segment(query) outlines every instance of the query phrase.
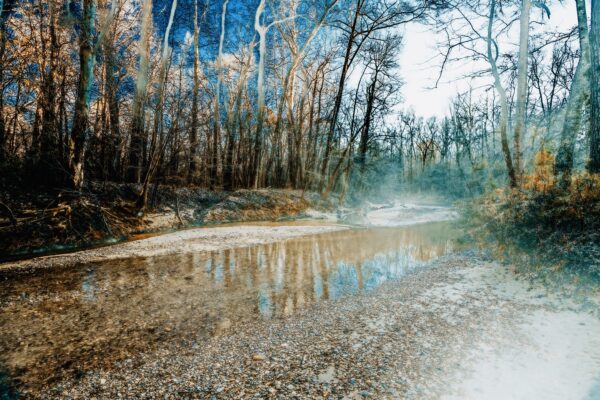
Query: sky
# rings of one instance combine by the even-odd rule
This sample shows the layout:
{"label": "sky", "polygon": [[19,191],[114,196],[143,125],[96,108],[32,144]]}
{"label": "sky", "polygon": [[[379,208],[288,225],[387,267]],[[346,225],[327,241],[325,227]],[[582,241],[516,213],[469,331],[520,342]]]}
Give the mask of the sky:
{"label": "sky", "polygon": [[[450,101],[457,93],[467,91],[470,83],[475,87],[488,86],[493,82],[490,77],[481,78],[474,82],[469,79],[460,79],[474,67],[472,62],[455,63],[446,66],[444,76],[437,88],[432,89],[439,73],[440,57],[431,58],[438,53],[437,44],[442,38],[432,31],[431,27],[416,23],[409,23],[404,28],[404,39],[399,61],[401,76],[405,82],[402,89],[403,101],[399,108],[404,109],[412,108],[416,115],[427,118],[433,116],[442,117],[448,113]],[[225,53],[237,50],[236,40],[240,26],[251,24],[246,28],[252,32],[253,13],[257,0],[231,0],[228,11],[228,28],[232,37],[226,41]],[[575,0],[567,0],[562,3],[555,1],[548,1],[552,14],[550,20],[545,20],[543,26],[533,25],[535,30],[555,31],[565,31],[576,24]],[[180,0],[174,35],[175,39],[182,41],[192,27],[183,21],[190,21],[191,0]],[[155,19],[162,25],[166,25],[171,0],[155,0],[157,9]],[[213,8],[209,13],[214,20],[201,25],[205,27],[210,25],[218,30],[221,10],[219,2],[209,2]],[[516,43],[518,39],[518,22],[513,29],[511,41]],[[537,20],[542,11],[534,8],[532,16]],[[200,36],[218,38],[218,31]],[[214,39],[211,48],[216,51],[216,39]],[[502,51],[507,51],[509,47],[503,46]],[[205,4],[202,0],[199,4]]]}
{"label": "sky", "polygon": [[[404,99],[402,108],[406,109],[410,108],[414,109],[415,114],[427,118],[433,116],[442,117],[448,113],[451,98],[458,92],[467,91],[470,79],[460,80],[459,78],[469,71],[469,63],[452,64],[447,67],[442,81],[436,89],[431,89],[435,84],[439,72],[440,58],[430,59],[437,53],[436,44],[441,38],[425,26],[413,22],[405,28],[403,48],[400,57],[401,74],[405,82],[402,90]],[[543,30],[550,31],[564,31],[575,25],[577,20],[574,0],[568,0],[561,4],[556,2],[550,6],[552,16],[543,26]],[[491,78],[477,82],[476,86],[483,84],[492,83]],[[515,41],[518,34],[518,29],[514,31]]]}

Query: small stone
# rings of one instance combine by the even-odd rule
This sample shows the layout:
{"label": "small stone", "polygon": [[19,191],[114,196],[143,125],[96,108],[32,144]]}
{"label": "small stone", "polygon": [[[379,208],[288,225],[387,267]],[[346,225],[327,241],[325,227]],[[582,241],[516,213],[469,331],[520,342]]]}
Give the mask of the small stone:
{"label": "small stone", "polygon": [[324,372],[318,375],[318,381],[319,383],[330,384],[334,381],[335,371],[335,367],[331,366],[329,366]]}
{"label": "small stone", "polygon": [[100,380],[100,384],[102,385],[106,384],[106,379],[102,378]]}
{"label": "small stone", "polygon": [[253,355],[253,361],[262,361],[266,360],[266,356],[263,354],[258,353]]}

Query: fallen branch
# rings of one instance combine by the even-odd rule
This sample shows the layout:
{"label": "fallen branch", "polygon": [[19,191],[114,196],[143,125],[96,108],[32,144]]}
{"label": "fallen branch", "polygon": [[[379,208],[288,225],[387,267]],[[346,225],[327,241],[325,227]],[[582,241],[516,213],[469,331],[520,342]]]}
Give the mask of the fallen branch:
{"label": "fallen branch", "polygon": [[8,216],[9,219],[13,226],[15,226],[17,225],[17,221],[11,209],[6,204],[1,201],[0,202],[0,208],[4,210]]}
{"label": "fallen branch", "polygon": [[184,224],[182,219],[180,215],[179,208],[179,204],[178,197],[175,193],[175,209],[176,215],[179,221],[181,227],[182,226],[184,225]]}

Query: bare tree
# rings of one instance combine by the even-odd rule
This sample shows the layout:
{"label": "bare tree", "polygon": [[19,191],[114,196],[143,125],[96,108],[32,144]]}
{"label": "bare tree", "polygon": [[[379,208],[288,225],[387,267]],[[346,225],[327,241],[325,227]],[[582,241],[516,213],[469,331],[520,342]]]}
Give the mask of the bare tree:
{"label": "bare tree", "polygon": [[518,73],[516,103],[516,109],[514,133],[514,139],[515,167],[518,185],[519,184],[523,173],[523,137],[525,129],[528,86],[528,68],[529,46],[529,29],[531,6],[531,0],[522,0],[520,20],[520,32],[518,62]]}
{"label": "bare tree", "polygon": [[591,13],[592,14],[590,36],[591,62],[591,108],[590,113],[591,117],[590,140],[590,158],[588,166],[588,170],[592,173],[600,173],[600,0],[592,0]]}
{"label": "bare tree", "polygon": [[149,185],[158,167],[159,160],[162,156],[162,151],[163,143],[159,139],[162,128],[165,88],[167,77],[167,69],[172,53],[169,43],[169,38],[177,6],[177,0],[172,0],[170,15],[167,27],[165,31],[162,52],[160,60],[160,66],[158,80],[158,88],[156,96],[156,103],[154,115],[154,126],[150,146],[148,165],[145,171],[144,176],[142,190],[137,202],[137,207],[140,212],[144,211],[147,205]]}
{"label": "bare tree", "polygon": [[[493,26],[496,10],[496,0],[490,0],[489,20],[487,34],[487,59],[490,64],[492,73],[494,80],[494,85],[500,99],[501,112],[499,126],[502,150],[504,155],[505,162],[509,177],[511,187],[517,187],[517,177],[513,163],[508,141],[508,121],[509,113],[508,98],[505,90],[502,84],[498,70],[497,61],[499,55],[499,51],[497,43],[493,38]],[[495,53],[492,51],[494,47]]]}
{"label": "bare tree", "polygon": [[589,97],[590,81],[589,77],[590,61],[590,52],[587,16],[584,0],[576,0],[577,10],[579,40],[581,55],[571,87],[560,138],[560,145],[555,162],[555,171],[558,176],[559,183],[563,188],[567,188],[570,183],[571,174],[573,167],[573,156],[576,136],[579,132],[581,124],[582,113],[586,97]]}
{"label": "bare tree", "polygon": [[141,178],[142,164],[143,160],[144,134],[145,130],[144,125],[145,105],[147,94],[147,88],[149,76],[149,53],[152,24],[152,0],[142,0],[141,21],[141,31],[138,43],[139,67],[137,73],[135,93],[133,107],[131,134],[131,140],[129,154],[128,179],[133,182],[140,182]]}
{"label": "bare tree", "polygon": [[199,37],[198,14],[198,0],[194,0],[194,15],[193,52],[194,56],[193,67],[193,77],[192,100],[191,121],[190,144],[190,154],[187,179],[188,183],[193,183],[197,168],[198,133],[199,93]]}

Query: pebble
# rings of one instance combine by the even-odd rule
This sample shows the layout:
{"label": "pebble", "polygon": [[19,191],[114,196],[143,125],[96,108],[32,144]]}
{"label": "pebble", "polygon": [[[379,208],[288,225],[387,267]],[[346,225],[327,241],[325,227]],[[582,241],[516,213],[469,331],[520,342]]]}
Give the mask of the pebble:
{"label": "pebble", "polygon": [[[437,398],[437,382],[444,371],[462,368],[451,358],[443,362],[441,356],[461,354],[462,345],[471,346],[469,334],[492,314],[499,321],[495,310],[486,308],[487,303],[462,304],[459,308],[469,312],[453,327],[423,312],[423,304],[427,304],[422,295],[434,283],[451,281],[453,267],[443,264],[445,268],[433,269],[406,278],[394,287],[388,286],[369,294],[327,302],[283,320],[260,321],[209,339],[193,336],[181,341],[167,340],[159,343],[158,349],[133,355],[133,363],[126,361],[111,371],[98,371],[98,375],[87,374],[80,380],[66,379],[55,386],[45,388],[50,397],[59,397],[58,393],[67,393],[76,398],[90,398],[92,394],[101,393],[103,398],[117,398],[117,392],[128,398],[292,398],[296,396],[301,399],[334,398],[360,399],[369,398]],[[390,329],[374,335],[367,323],[374,318],[387,321]],[[359,350],[351,351],[352,345],[359,340],[363,343]],[[511,314],[501,314],[510,323]],[[37,391],[31,397],[43,397]],[[402,311],[398,311],[398,304],[403,304]],[[485,336],[486,329],[477,334]],[[417,392],[421,386],[425,392]],[[180,384],[188,389],[177,388]]]}

